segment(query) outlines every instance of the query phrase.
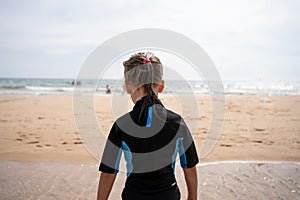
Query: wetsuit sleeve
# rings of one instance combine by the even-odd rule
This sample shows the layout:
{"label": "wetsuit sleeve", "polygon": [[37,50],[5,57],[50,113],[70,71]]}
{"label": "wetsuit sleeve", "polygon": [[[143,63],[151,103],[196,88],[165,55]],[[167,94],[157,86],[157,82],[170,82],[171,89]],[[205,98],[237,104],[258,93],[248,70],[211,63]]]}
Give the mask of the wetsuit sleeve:
{"label": "wetsuit sleeve", "polygon": [[100,171],[107,173],[118,173],[119,165],[122,152],[121,145],[122,145],[122,141],[120,133],[120,129],[118,127],[116,123],[115,122],[111,129],[104,149],[101,161],[99,168],[99,172]]}
{"label": "wetsuit sleeve", "polygon": [[183,141],[182,139],[182,144],[180,154],[180,159],[181,167],[184,168],[191,168],[195,166],[199,161],[196,148],[191,134],[186,124],[183,119],[181,119],[180,132],[182,135]]}

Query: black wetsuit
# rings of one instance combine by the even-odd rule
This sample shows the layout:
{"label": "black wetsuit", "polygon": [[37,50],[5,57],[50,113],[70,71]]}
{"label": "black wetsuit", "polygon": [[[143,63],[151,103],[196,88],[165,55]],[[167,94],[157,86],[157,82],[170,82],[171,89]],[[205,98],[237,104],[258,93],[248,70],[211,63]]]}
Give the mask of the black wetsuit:
{"label": "black wetsuit", "polygon": [[122,199],[139,200],[146,200],[150,199],[157,200],[161,199],[168,200],[173,200],[180,199],[180,193],[176,181],[174,173],[176,158],[179,153],[181,167],[186,168],[190,168],[195,166],[199,162],[195,146],[191,135],[184,121],[180,115],[168,110],[160,103],[155,104],[148,108],[147,115],[147,119],[143,120],[139,120],[141,107],[145,99],[145,97],[136,103],[132,111],[119,118],[114,124],[111,130],[105,147],[100,165],[99,170],[106,173],[118,173],[120,158],[123,151],[126,162],[127,172],[127,178],[122,195]]}

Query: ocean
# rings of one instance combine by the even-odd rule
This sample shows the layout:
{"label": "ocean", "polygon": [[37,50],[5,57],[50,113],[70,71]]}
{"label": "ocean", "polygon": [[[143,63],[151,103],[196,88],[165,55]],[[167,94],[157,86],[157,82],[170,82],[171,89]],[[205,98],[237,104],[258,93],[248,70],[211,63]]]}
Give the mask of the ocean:
{"label": "ocean", "polygon": [[[0,96],[34,96],[65,95],[69,96],[74,94],[74,79],[55,79],[25,78],[0,78]],[[259,80],[257,81],[223,81],[224,91],[221,91],[226,95],[266,95],[270,96],[275,95],[288,95],[295,96],[300,95],[300,81],[263,81]],[[88,95],[92,94],[96,96],[110,95],[112,94],[106,94],[106,85],[109,85],[113,95],[120,95],[124,94],[123,87],[123,80],[104,79],[100,80],[81,80],[76,86],[76,91],[83,95]],[[181,81],[171,80],[165,80],[165,89],[162,95],[189,95],[192,93],[195,95],[209,95],[213,93],[209,88],[207,82],[200,80],[201,81],[193,80]]]}

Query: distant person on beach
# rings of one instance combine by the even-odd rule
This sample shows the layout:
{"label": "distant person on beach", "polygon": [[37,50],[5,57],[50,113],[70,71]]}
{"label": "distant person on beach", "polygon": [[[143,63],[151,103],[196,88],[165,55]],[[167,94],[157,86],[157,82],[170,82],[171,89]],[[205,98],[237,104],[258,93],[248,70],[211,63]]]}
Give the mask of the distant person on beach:
{"label": "distant person on beach", "polygon": [[121,195],[123,200],[146,200],[150,199],[161,200],[180,200],[180,192],[175,177],[175,166],[177,155],[180,157],[180,163],[184,173],[188,194],[188,200],[197,200],[197,175],[196,164],[199,162],[195,145],[190,132],[185,122],[181,116],[165,108],[157,95],[164,90],[164,82],[162,78],[163,72],[163,67],[159,59],[151,53],[143,53],[133,54],[128,60],[123,62],[124,68],[125,84],[126,92],[131,95],[131,99],[135,105],[131,111],[116,120],[110,131],[102,157],[99,168],[101,172],[98,189],[98,200],[107,200],[109,196],[117,174],[119,170],[120,159],[123,151],[126,163],[127,175],[125,186]]}
{"label": "distant person on beach", "polygon": [[81,81],[78,80],[76,81],[73,80],[72,83],[72,85],[81,85]]}
{"label": "distant person on beach", "polygon": [[107,83],[106,88],[106,94],[110,94],[111,92],[109,85]]}

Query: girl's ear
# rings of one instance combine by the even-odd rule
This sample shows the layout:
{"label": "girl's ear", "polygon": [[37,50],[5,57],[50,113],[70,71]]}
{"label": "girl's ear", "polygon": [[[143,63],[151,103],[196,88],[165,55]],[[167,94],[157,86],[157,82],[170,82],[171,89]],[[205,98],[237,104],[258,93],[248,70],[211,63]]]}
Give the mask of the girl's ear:
{"label": "girl's ear", "polygon": [[131,94],[132,92],[131,88],[128,82],[129,81],[125,81],[125,85],[123,86],[126,88],[124,88],[128,94]]}
{"label": "girl's ear", "polygon": [[158,92],[161,93],[163,92],[164,88],[164,80],[162,80],[160,85],[159,86]]}

